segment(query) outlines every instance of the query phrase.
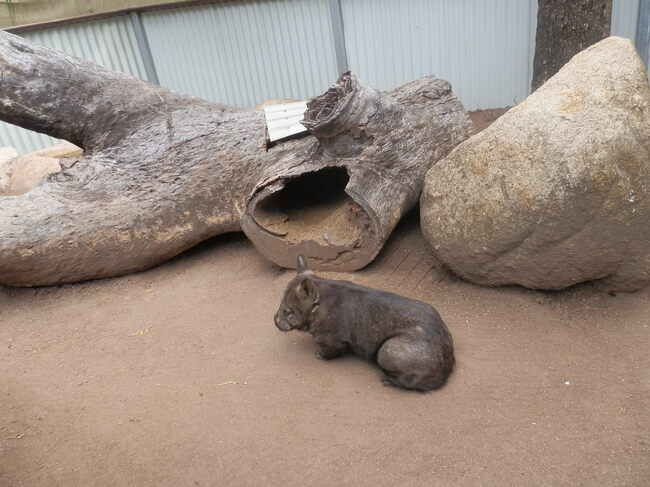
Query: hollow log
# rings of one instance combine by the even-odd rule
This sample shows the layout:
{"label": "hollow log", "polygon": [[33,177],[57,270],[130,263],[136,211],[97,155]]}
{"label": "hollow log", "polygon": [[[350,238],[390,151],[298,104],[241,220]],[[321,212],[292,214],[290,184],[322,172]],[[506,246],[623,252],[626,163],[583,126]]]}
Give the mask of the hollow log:
{"label": "hollow log", "polygon": [[334,87],[309,102],[304,122],[311,135],[268,147],[265,141],[265,123],[262,111],[238,109],[183,95],[1,32],[0,37],[0,119],[74,143],[84,149],[84,158],[61,159],[61,171],[46,177],[37,187],[24,195],[0,198],[0,283],[17,286],[47,285],[114,276],[149,268],[212,236],[242,229],[261,253],[278,265],[292,267],[299,252],[308,256],[316,269],[354,270],[363,267],[375,257],[402,214],[417,202],[427,169],[469,135],[472,125],[448,82],[428,76],[383,93],[363,85],[350,73],[343,74]]}

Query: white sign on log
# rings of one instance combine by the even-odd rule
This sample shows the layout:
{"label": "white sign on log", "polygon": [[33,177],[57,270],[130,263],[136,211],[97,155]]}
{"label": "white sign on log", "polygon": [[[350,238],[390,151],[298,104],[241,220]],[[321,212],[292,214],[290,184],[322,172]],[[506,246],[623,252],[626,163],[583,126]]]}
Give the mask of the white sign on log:
{"label": "white sign on log", "polygon": [[276,141],[308,130],[299,122],[304,119],[304,114],[307,108],[306,101],[274,105],[265,107],[264,109],[270,142]]}

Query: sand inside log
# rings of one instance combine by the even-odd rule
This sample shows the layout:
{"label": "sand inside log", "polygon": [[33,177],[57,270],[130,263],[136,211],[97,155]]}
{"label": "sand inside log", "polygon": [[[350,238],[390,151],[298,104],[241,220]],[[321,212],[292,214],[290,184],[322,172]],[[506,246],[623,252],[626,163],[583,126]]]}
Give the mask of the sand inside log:
{"label": "sand inside log", "polygon": [[284,188],[265,199],[257,207],[255,216],[258,223],[268,231],[281,236],[289,243],[298,243],[311,240],[324,247],[333,246],[359,247],[368,234],[370,222],[364,210],[344,192],[349,178],[344,168],[329,168],[318,172],[306,174],[287,182]]}

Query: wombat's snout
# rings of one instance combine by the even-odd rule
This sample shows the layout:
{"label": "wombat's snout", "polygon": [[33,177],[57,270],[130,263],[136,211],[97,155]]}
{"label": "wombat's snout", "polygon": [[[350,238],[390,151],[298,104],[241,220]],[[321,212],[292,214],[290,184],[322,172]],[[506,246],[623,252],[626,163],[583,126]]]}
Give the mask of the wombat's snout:
{"label": "wombat's snout", "polygon": [[274,321],[277,328],[282,331],[288,331],[291,329],[289,325],[280,318],[279,312],[274,315]]}

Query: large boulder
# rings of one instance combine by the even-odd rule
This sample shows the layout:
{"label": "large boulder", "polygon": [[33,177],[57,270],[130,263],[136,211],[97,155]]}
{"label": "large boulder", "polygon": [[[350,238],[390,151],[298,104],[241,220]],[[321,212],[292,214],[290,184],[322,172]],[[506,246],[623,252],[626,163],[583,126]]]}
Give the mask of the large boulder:
{"label": "large boulder", "polygon": [[12,147],[0,147],[0,166],[7,162],[8,161],[18,156],[18,153],[16,149]]}
{"label": "large boulder", "polygon": [[516,284],[535,289],[561,289],[583,281],[596,280],[606,290],[631,291],[650,283],[650,91],[645,67],[629,40],[610,37],[580,52],[554,76],[519,105],[510,110],[485,130],[462,143],[428,171],[421,200],[421,213],[423,233],[439,259],[463,278],[483,285],[505,285]]}
{"label": "large boulder", "polygon": [[0,197],[6,191],[10,184],[11,176],[8,163],[17,157],[18,157],[18,153],[16,149],[12,147],[0,147]]}
{"label": "large boulder", "polygon": [[32,152],[27,155],[33,155],[43,157],[60,159],[61,158],[68,158],[83,157],[83,150],[79,147],[67,141],[63,141],[54,145]]}
{"label": "large boulder", "polygon": [[26,193],[38,185],[46,175],[62,170],[58,159],[65,158],[79,157],[83,155],[82,149],[68,142],[63,142],[56,145],[20,156],[14,148],[0,147],[0,196],[13,196]]}
{"label": "large boulder", "polygon": [[13,196],[23,194],[28,192],[40,183],[43,178],[48,175],[55,172],[59,172],[61,168],[58,158],[44,157],[32,154],[27,154],[8,161],[4,166],[5,180],[8,174],[8,183],[0,186],[0,196]]}

